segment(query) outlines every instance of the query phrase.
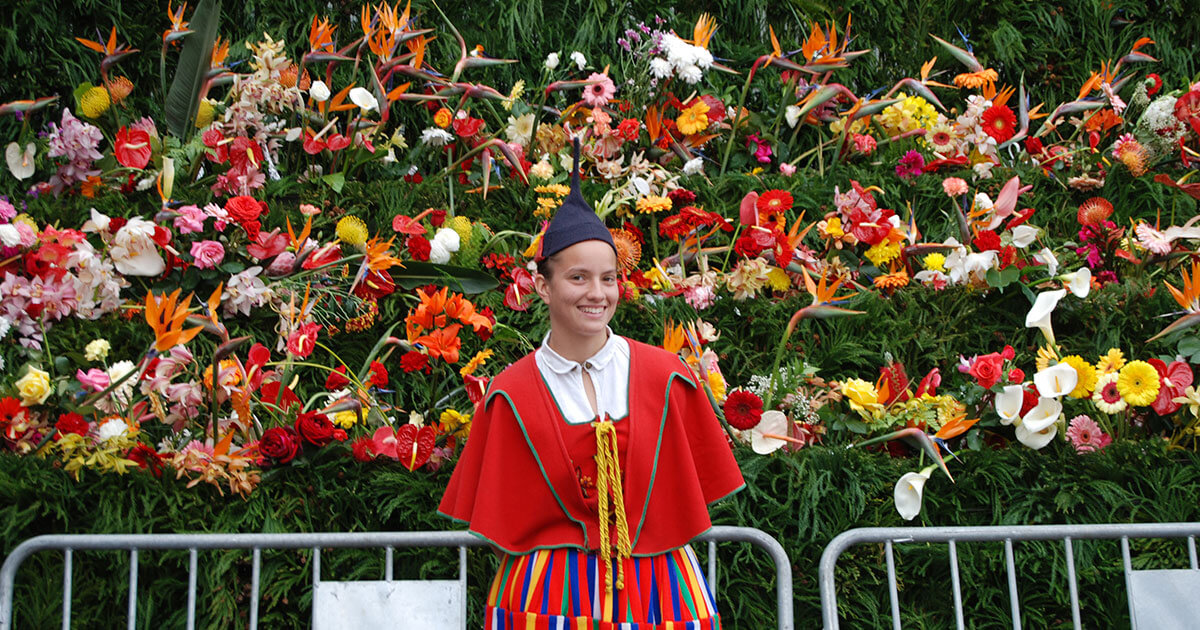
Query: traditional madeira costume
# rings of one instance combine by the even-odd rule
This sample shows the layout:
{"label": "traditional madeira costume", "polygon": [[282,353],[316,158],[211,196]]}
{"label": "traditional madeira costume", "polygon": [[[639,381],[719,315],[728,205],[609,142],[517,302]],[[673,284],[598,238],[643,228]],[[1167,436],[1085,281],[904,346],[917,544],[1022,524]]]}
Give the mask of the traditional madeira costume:
{"label": "traditional madeira costume", "polygon": [[[674,353],[611,334],[603,348],[582,364],[558,356],[546,343],[493,378],[473,421],[471,433],[438,510],[443,514],[468,523],[470,530],[506,553],[486,599],[486,630],[613,628],[636,630],[718,630],[720,622],[713,596],[688,541],[711,527],[707,505],[740,489],[744,480],[697,376]],[[570,193],[542,238],[542,258],[583,240],[602,240],[612,245],[611,235],[579,194],[577,164]],[[600,416],[594,416],[584,393],[582,374],[586,369],[593,382]]]}

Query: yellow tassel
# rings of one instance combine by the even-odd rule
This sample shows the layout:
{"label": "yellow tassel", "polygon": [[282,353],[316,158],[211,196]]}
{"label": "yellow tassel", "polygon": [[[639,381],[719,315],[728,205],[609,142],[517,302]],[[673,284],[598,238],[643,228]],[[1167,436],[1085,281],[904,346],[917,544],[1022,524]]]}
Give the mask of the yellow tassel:
{"label": "yellow tassel", "polygon": [[[611,593],[613,586],[613,565],[616,564],[616,589],[624,589],[624,560],[631,557],[631,546],[623,496],[623,487],[616,430],[611,420],[607,419],[594,423],[597,444],[596,453],[600,545],[609,568],[606,574],[605,585],[606,593]],[[614,554],[609,532],[610,494],[612,500],[616,523],[616,553]]]}

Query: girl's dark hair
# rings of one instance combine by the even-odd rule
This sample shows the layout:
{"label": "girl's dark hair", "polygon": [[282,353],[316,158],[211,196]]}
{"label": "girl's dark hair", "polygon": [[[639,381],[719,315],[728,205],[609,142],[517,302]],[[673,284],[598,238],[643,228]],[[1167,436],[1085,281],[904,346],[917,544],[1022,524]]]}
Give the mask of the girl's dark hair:
{"label": "girl's dark hair", "polygon": [[557,255],[557,253],[537,262],[537,269],[538,273],[544,276],[548,279],[551,277],[551,262]]}

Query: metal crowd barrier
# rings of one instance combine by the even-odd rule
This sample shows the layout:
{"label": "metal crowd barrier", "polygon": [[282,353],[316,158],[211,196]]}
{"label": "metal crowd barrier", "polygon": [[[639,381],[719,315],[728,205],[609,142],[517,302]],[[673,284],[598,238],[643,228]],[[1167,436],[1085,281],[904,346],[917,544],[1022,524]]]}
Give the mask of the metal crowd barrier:
{"label": "metal crowd barrier", "polygon": [[[1179,615],[1182,608],[1200,609],[1196,596],[1200,593],[1200,568],[1197,563],[1196,536],[1200,534],[1200,523],[1156,523],[1152,524],[1124,524],[897,528],[863,528],[850,530],[835,537],[824,550],[819,567],[819,580],[824,626],[825,630],[836,630],[839,626],[834,568],[840,555],[852,545],[884,543],[893,629],[901,629],[900,613],[893,545],[909,543],[948,543],[956,628],[965,628],[956,542],[1003,542],[1013,629],[1021,630],[1021,612],[1014,561],[1013,541],[1063,540],[1073,624],[1076,630],[1082,628],[1072,540],[1120,539],[1132,628],[1137,630],[1141,619],[1146,629],[1168,627],[1158,623],[1144,623],[1160,614]],[[1147,538],[1186,538],[1191,570],[1171,571],[1182,577],[1141,575],[1168,572],[1148,571],[1132,571],[1129,540]],[[1186,584],[1186,588],[1176,588],[1174,600],[1149,602],[1135,608],[1135,587],[1144,599],[1161,595],[1163,584],[1169,587]],[[1192,617],[1188,627],[1195,627],[1197,617]]]}
{"label": "metal crowd barrier", "polygon": [[[199,550],[252,549],[252,564],[249,624],[251,630],[257,629],[260,586],[261,552],[265,549],[312,549],[312,579],[315,586],[321,582],[320,552],[321,548],[384,548],[386,555],[385,580],[391,582],[393,578],[392,549],[407,547],[459,547],[458,583],[464,595],[461,601],[460,617],[466,620],[466,548],[488,545],[483,540],[464,531],[435,531],[430,532],[298,533],[284,534],[199,534],[51,535],[39,536],[23,542],[6,558],[0,571],[0,630],[10,630],[13,626],[13,597],[17,570],[27,558],[40,551],[61,550],[64,554],[62,605],[62,628],[70,629],[72,597],[72,559],[74,551],[127,550],[130,557],[127,627],[131,630],[136,626],[138,587],[138,553],[147,550],[187,550],[189,554],[187,617],[187,630],[194,630],[196,622],[196,600]],[[722,541],[751,543],[765,550],[775,563],[778,630],[794,630],[791,565],[787,555],[778,541],[761,530],[742,527],[716,526],[695,540],[709,543],[707,580],[715,587],[717,578],[716,543]]]}

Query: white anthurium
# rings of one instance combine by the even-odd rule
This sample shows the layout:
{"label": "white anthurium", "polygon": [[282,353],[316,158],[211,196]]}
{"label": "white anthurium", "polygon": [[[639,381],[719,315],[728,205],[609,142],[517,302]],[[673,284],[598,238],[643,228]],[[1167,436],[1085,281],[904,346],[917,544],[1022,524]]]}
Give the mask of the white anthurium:
{"label": "white anthurium", "polygon": [[1023,386],[1019,385],[1010,385],[1004,387],[1002,392],[996,395],[995,400],[995,407],[1003,425],[1009,425],[1020,418],[1020,413],[1024,398]]}
{"label": "white anthurium", "polygon": [[1062,276],[1060,278],[1066,288],[1076,296],[1082,299],[1087,297],[1090,291],[1091,285],[1092,273],[1088,267],[1083,267],[1073,273]]}
{"label": "white anthurium", "polygon": [[912,520],[920,513],[923,499],[923,488],[926,482],[930,477],[936,466],[931,465],[918,472],[910,472],[905,474],[897,481],[894,491],[894,499],[896,508],[903,520]]}
{"label": "white anthurium", "polygon": [[327,101],[331,95],[331,89],[322,81],[319,80],[312,83],[309,90],[309,94],[312,99],[318,103]]}
{"label": "white anthurium", "polygon": [[1034,242],[1038,234],[1039,230],[1035,227],[1028,225],[1020,225],[1012,230],[1012,244],[1017,247],[1023,249],[1027,247]]}
{"label": "white anthurium", "polygon": [[1066,289],[1059,289],[1038,294],[1034,304],[1027,315],[1025,323],[1026,328],[1039,328],[1052,346],[1055,343],[1051,322],[1051,315],[1060,301],[1066,294]]}
{"label": "white anthurium", "polygon": [[1016,427],[1015,434],[1017,440],[1026,446],[1035,450],[1039,450],[1049,444],[1056,437],[1058,428],[1056,423],[1052,423],[1046,427],[1038,431],[1034,431],[1026,427],[1024,424]]}
{"label": "white anthurium", "polygon": [[1056,398],[1041,397],[1037,405],[1024,415],[1019,426],[1030,432],[1039,432],[1054,424],[1062,414],[1062,405]]}
{"label": "white anthurium", "polygon": [[1047,270],[1050,276],[1056,275],[1059,263],[1052,251],[1048,248],[1044,248],[1033,255],[1033,259],[1037,262],[1047,265]]}
{"label": "white anthurium", "polygon": [[763,412],[759,423],[749,431],[752,449],[757,453],[763,455],[770,454],[784,445],[786,441],[776,436],[787,436],[788,428],[788,420],[785,414],[777,410],[768,410]]}
{"label": "white anthurium", "polygon": [[1040,395],[1045,398],[1058,398],[1073,391],[1078,383],[1078,373],[1071,365],[1064,363],[1057,363],[1038,372],[1034,376],[1034,382]]}
{"label": "white anthurium", "polygon": [[374,95],[367,89],[361,87],[357,87],[350,90],[349,96],[352,102],[366,112],[375,110],[378,106],[378,102]]}
{"label": "white anthurium", "polygon": [[35,169],[35,164],[34,160],[36,152],[36,145],[33,143],[28,143],[23,150],[17,142],[12,142],[6,147],[5,156],[8,167],[13,176],[19,180],[23,180],[32,176]]}

